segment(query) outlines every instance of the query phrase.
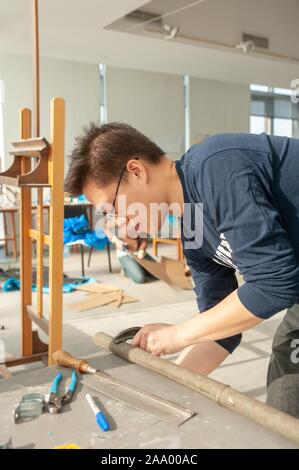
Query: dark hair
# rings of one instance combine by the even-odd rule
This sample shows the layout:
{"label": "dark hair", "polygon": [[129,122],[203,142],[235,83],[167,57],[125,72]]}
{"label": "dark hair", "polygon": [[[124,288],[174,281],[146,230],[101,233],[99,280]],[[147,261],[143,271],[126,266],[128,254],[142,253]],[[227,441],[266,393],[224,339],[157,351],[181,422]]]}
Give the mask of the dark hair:
{"label": "dark hair", "polygon": [[71,195],[76,196],[82,194],[84,185],[91,180],[102,186],[106,185],[118,178],[122,170],[130,159],[135,158],[140,158],[152,163],[158,163],[165,152],[157,145],[134,128],[127,124],[115,122],[102,125],[98,125],[92,121],[84,130],[83,135],[76,138],[76,144],[69,158],[69,168],[65,183],[65,191]]}

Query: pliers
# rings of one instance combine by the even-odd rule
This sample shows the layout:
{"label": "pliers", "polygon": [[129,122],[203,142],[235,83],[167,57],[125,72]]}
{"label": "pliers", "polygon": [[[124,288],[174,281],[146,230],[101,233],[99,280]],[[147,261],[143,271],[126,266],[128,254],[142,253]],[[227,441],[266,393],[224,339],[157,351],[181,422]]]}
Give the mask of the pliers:
{"label": "pliers", "polygon": [[57,413],[61,412],[63,405],[72,401],[73,396],[76,389],[77,383],[77,375],[76,370],[72,372],[71,382],[66,393],[61,397],[59,397],[58,392],[59,385],[63,377],[61,373],[58,373],[53,381],[51,386],[49,399],[47,405],[46,403],[46,408],[49,413]]}

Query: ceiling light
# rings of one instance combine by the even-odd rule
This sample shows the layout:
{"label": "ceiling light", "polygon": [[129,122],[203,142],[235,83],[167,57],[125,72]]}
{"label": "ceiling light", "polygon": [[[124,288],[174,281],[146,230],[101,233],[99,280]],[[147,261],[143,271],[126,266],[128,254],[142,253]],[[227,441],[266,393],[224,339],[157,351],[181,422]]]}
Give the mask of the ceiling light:
{"label": "ceiling light", "polygon": [[255,44],[253,41],[249,40],[250,41],[242,41],[234,47],[236,47],[236,49],[240,50],[246,54],[251,53],[253,52],[255,48]]}
{"label": "ceiling light", "polygon": [[164,33],[164,39],[166,40],[170,40],[175,39],[175,38],[179,32],[180,31],[180,27],[176,26],[171,26],[167,24],[165,24],[163,25]]}

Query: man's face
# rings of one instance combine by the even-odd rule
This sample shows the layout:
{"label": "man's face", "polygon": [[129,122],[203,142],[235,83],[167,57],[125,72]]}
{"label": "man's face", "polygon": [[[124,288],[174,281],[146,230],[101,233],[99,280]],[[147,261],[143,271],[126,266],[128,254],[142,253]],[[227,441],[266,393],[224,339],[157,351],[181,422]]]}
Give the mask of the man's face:
{"label": "man's face", "polygon": [[[124,238],[126,234],[132,238],[146,235],[155,236],[161,227],[168,212],[166,206],[161,210],[157,210],[157,205],[163,202],[159,188],[154,184],[153,175],[150,175],[145,166],[137,161],[138,165],[133,166],[133,171],[125,172],[118,189],[118,179],[116,178],[114,182],[103,187],[99,187],[94,181],[89,181],[84,188],[84,193],[86,197],[96,209],[99,214],[107,213],[106,219],[111,216],[110,224],[113,223],[119,228],[119,237]],[[115,198],[115,206],[112,205]]]}

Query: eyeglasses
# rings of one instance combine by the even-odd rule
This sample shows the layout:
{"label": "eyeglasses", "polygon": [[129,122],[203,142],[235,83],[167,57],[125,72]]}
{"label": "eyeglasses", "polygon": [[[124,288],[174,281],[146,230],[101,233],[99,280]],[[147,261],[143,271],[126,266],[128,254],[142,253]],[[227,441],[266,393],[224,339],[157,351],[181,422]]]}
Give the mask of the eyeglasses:
{"label": "eyeglasses", "polygon": [[112,205],[112,206],[115,211],[115,205],[119,190],[120,185],[125,171],[126,171],[126,165],[122,170],[120,174],[120,175],[117,186],[115,194]]}
{"label": "eyeglasses", "polygon": [[[117,217],[118,219],[122,219],[126,220],[126,217],[119,217],[116,210],[115,209],[116,200],[117,198],[120,186],[123,176],[127,168],[127,166],[125,166],[121,171],[117,185],[116,190],[113,201],[112,205],[113,209],[113,212],[103,211],[99,211],[99,214],[101,219],[112,220],[116,218]],[[139,160],[139,158],[136,158],[136,160]]]}
{"label": "eyeglasses", "polygon": [[97,210],[97,214],[99,215],[99,221],[103,222],[111,220],[110,221],[115,219],[115,217],[118,217],[115,208],[116,201],[118,194],[121,182],[124,174],[126,170],[126,167],[124,167],[121,172],[119,178],[116,189],[112,205],[113,209],[112,211],[102,210]]}

